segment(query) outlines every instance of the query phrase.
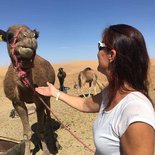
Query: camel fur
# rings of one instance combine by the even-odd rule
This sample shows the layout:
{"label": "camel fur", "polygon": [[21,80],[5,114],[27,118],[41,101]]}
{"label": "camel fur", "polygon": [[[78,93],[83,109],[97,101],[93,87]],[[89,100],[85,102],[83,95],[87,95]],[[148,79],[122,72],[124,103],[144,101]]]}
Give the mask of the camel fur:
{"label": "camel fur", "polygon": [[[33,89],[36,86],[46,86],[46,82],[48,81],[54,85],[55,79],[55,72],[53,68],[49,62],[36,54],[37,46],[37,39],[39,34],[36,30],[32,30],[28,27],[24,25],[12,25],[6,32],[0,29],[0,35],[2,35],[2,39],[7,43],[8,53],[11,59],[11,63],[5,76],[4,81],[4,90],[6,97],[10,99],[22,122],[23,126],[23,136],[26,144],[25,151],[25,155],[30,155],[30,148],[31,130],[28,117],[28,112],[25,103],[35,103],[36,107],[37,119],[38,123],[37,130],[39,137],[41,141],[42,147],[44,154],[50,154],[50,153],[45,143],[44,130],[45,132],[45,124],[50,118],[50,113],[47,109],[45,112],[45,107],[41,101],[37,97]],[[27,78],[32,88],[28,87],[22,82],[22,77],[18,75],[23,73]],[[50,108],[50,97],[41,96],[46,103]]]}

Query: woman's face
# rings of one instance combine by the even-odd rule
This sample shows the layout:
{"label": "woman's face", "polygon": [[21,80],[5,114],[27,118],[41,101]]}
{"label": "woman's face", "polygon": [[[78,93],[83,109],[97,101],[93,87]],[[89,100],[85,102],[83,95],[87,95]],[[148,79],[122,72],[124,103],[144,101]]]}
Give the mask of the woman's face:
{"label": "woman's face", "polygon": [[109,73],[109,65],[110,63],[109,58],[109,54],[107,54],[107,52],[103,49],[99,50],[99,51],[97,55],[98,57],[98,65],[97,70],[102,73],[108,77]]}

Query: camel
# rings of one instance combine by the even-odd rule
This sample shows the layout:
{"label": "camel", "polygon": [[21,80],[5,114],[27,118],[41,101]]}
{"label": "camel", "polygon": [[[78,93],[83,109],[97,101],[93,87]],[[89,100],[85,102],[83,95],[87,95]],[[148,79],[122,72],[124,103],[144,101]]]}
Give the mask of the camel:
{"label": "camel", "polygon": [[89,67],[88,67],[83,70],[79,72],[78,76],[78,80],[76,84],[75,83],[74,88],[78,88],[78,90],[81,90],[83,96],[86,98],[86,96],[82,89],[83,86],[87,83],[89,83],[89,91],[88,96],[90,96],[91,88],[92,87],[93,87],[94,93],[95,94],[97,93],[96,88],[97,84],[101,90],[102,90],[104,86],[98,79],[98,77],[94,70]]}
{"label": "camel", "polygon": [[60,87],[59,90],[61,91],[65,91],[64,84],[64,80],[66,76],[66,74],[61,66],[58,70],[58,72],[57,76],[59,80]]}
{"label": "camel", "polygon": [[[10,66],[9,66],[4,79],[4,90],[6,97],[10,99],[21,120],[23,127],[23,139],[25,142],[25,155],[30,155],[30,141],[32,136],[29,121],[28,115],[28,111],[26,107],[26,103],[30,104],[31,103],[35,103],[37,116],[37,132],[39,136],[44,154],[49,154],[51,153],[47,147],[45,140],[45,133],[44,135],[45,127],[45,123],[50,120],[50,111],[46,110],[44,105],[38,97],[37,93],[34,91],[36,86],[46,86],[46,82],[48,81],[54,85],[55,79],[55,72],[53,68],[49,62],[43,58],[36,54],[37,46],[37,38],[39,37],[39,33],[35,30],[32,30],[28,27],[24,25],[14,25],[9,27],[7,31],[0,30],[0,35],[3,41],[7,42],[7,46],[9,57],[10,55],[11,62]],[[50,107],[50,97],[41,96],[44,102]],[[56,145],[51,145],[54,146]]]}

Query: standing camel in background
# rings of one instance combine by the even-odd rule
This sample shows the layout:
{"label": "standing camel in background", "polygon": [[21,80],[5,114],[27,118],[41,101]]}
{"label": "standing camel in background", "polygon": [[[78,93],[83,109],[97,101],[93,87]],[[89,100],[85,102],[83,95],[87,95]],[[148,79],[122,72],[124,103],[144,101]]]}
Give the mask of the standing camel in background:
{"label": "standing camel in background", "polygon": [[87,83],[89,83],[89,91],[88,96],[90,96],[91,88],[92,85],[94,92],[94,94],[98,93],[96,91],[96,85],[98,85],[101,90],[102,90],[104,86],[98,79],[98,77],[94,70],[93,70],[89,67],[86,68],[80,72],[78,76],[78,80],[77,84],[78,90],[80,89],[82,93],[83,96],[86,97],[84,91],[83,93],[82,87]]}
{"label": "standing camel in background", "polygon": [[[25,103],[35,103],[36,107],[37,117],[38,123],[37,130],[39,137],[41,141],[42,147],[44,154],[50,154],[45,142],[44,129],[46,121],[50,120],[50,113],[47,109],[45,112],[45,107],[39,99],[34,91],[34,86],[46,86],[46,82],[48,81],[54,84],[55,80],[55,72],[53,68],[48,61],[37,55],[36,56],[37,43],[38,33],[36,30],[32,30],[26,26],[22,25],[15,25],[10,27],[7,31],[0,30],[0,34],[2,38],[7,44],[8,51],[11,61],[11,63],[5,76],[4,81],[4,91],[6,96],[11,100],[14,107],[18,114],[21,119],[23,126],[23,135],[25,142],[25,155],[30,155],[30,148],[31,130],[29,122],[27,109]],[[50,108],[50,97],[41,96],[45,102]],[[55,144],[51,146],[55,146]]]}
{"label": "standing camel in background", "polygon": [[61,91],[65,91],[64,82],[64,80],[66,76],[66,74],[63,70],[63,68],[59,68],[58,71],[57,78],[58,76],[60,86],[59,90]]}

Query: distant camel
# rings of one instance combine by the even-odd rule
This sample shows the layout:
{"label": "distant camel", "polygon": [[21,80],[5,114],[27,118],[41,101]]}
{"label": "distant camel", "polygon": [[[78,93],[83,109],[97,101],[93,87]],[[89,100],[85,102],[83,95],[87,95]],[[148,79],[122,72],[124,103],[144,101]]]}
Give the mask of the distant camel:
{"label": "distant camel", "polygon": [[80,89],[84,97],[86,97],[84,91],[83,93],[82,87],[87,83],[89,83],[89,91],[88,96],[90,96],[91,88],[92,85],[94,92],[94,94],[98,93],[96,91],[96,85],[98,85],[100,89],[103,89],[104,85],[98,80],[98,77],[94,70],[93,70],[89,67],[86,68],[80,72],[78,76],[78,80],[76,85],[73,87],[77,87],[79,91],[79,89]]}
{"label": "distant camel", "polygon": [[58,71],[57,78],[58,76],[60,86],[59,90],[64,91],[65,91],[64,82],[64,80],[66,76],[66,74],[63,70],[63,68],[59,68]]}
{"label": "distant camel", "polygon": [[[11,100],[14,107],[18,114],[21,119],[23,126],[23,135],[25,142],[25,155],[30,155],[30,148],[31,130],[28,117],[28,112],[25,103],[35,103],[36,107],[38,126],[37,128],[39,137],[41,141],[42,147],[44,154],[50,154],[49,150],[45,143],[45,139],[44,130],[46,121],[50,121],[50,113],[47,109],[45,112],[45,107],[36,95],[34,91],[34,86],[46,86],[46,82],[48,81],[54,84],[55,80],[55,72],[53,68],[50,63],[41,57],[36,55],[37,43],[38,33],[36,30],[32,30],[26,26],[22,25],[15,25],[10,27],[7,31],[0,30],[0,34],[3,40],[7,43],[8,51],[11,61],[11,63],[5,76],[4,83],[4,91],[6,96]],[[50,97],[41,96],[48,106],[50,107]],[[50,147],[56,149],[55,143]]]}

